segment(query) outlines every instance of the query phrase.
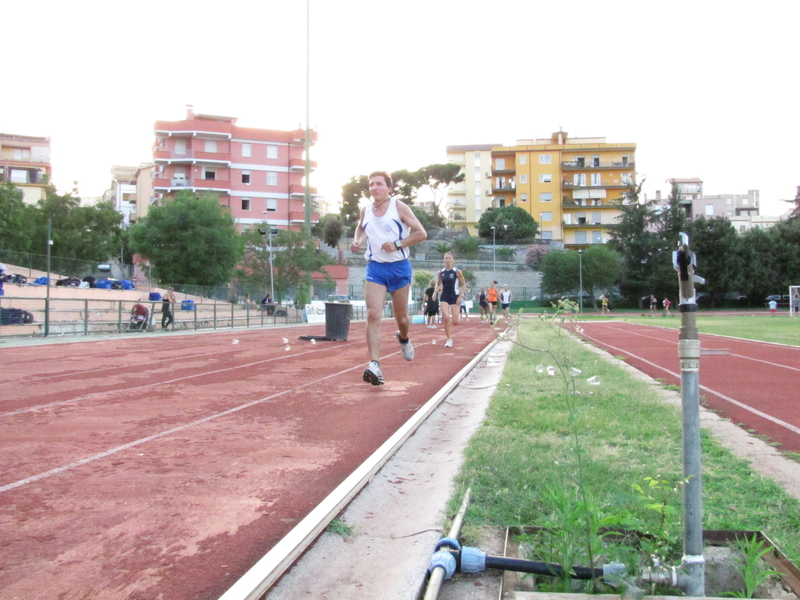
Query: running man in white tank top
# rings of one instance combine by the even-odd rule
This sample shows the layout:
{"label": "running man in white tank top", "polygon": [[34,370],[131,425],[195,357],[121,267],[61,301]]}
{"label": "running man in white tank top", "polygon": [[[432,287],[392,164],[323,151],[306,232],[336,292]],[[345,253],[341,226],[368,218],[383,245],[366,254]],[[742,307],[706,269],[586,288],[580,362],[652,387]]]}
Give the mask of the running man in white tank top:
{"label": "running man in white tank top", "polygon": [[365,300],[367,308],[367,322],[366,335],[370,361],[363,375],[363,380],[376,386],[385,383],[379,364],[380,354],[380,324],[387,292],[391,295],[394,314],[398,329],[396,336],[401,345],[401,351],[405,360],[413,360],[415,351],[409,339],[410,319],[408,313],[408,301],[411,276],[408,247],[427,239],[427,233],[413,213],[409,206],[391,197],[393,185],[390,176],[384,172],[374,172],[369,177],[369,186],[372,203],[361,209],[360,219],[350,249],[356,253],[366,241],[367,269],[365,287]]}

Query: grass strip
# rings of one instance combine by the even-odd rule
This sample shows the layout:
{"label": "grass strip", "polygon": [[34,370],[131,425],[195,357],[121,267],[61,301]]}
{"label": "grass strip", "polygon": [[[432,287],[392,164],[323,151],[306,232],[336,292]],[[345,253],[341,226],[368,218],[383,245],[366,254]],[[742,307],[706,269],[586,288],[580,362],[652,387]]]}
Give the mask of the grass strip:
{"label": "grass strip", "polygon": [[[682,533],[682,451],[680,410],[663,402],[653,385],[634,378],[624,368],[615,366],[558,328],[537,319],[521,319],[517,344],[509,355],[504,374],[488,408],[486,420],[469,442],[450,507],[454,510],[459,506],[464,488],[472,486],[472,498],[462,532],[466,545],[477,545],[486,532],[513,526],[563,526],[564,498],[579,506],[581,485],[589,494],[595,521],[626,525],[680,540]],[[800,557],[800,505],[775,482],[761,475],[702,431],[704,516],[704,529],[761,530],[773,539],[793,561]],[[646,499],[634,486],[648,490],[648,481],[660,482]],[[586,379],[599,376],[600,385],[590,385]],[[663,510],[652,510],[659,503]]]}

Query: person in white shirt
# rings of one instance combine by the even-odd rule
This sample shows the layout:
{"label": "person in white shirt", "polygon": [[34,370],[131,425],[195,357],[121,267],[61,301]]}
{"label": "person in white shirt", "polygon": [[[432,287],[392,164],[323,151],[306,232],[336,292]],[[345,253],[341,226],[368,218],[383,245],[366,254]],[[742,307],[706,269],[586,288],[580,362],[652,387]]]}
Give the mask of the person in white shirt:
{"label": "person in white shirt", "polygon": [[391,295],[394,314],[398,329],[396,334],[404,359],[411,361],[414,357],[414,349],[409,339],[410,319],[408,313],[408,299],[412,274],[408,247],[427,239],[427,233],[408,205],[390,196],[393,186],[390,175],[384,172],[374,172],[369,177],[369,189],[372,200],[371,204],[361,209],[360,217],[350,249],[355,253],[366,243],[365,257],[367,261],[365,289],[365,301],[367,308],[367,324],[366,335],[370,361],[363,375],[363,380],[376,386],[384,384],[384,379],[379,365],[380,353],[380,324],[387,292]]}

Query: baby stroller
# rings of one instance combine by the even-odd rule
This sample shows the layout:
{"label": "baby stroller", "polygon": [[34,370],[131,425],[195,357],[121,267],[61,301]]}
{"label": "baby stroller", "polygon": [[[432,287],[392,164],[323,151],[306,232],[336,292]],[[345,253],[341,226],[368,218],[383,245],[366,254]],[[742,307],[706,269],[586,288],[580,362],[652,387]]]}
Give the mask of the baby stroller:
{"label": "baby stroller", "polygon": [[148,328],[150,317],[150,309],[145,305],[137,303],[132,307],[130,321],[128,325],[127,331],[146,331]]}

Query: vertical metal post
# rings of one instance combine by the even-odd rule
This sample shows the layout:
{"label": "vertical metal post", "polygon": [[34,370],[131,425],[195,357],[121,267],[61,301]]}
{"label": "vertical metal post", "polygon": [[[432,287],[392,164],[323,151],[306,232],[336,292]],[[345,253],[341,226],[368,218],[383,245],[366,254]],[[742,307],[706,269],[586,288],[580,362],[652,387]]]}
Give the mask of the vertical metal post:
{"label": "vertical metal post", "polygon": [[495,255],[496,250],[495,245],[496,247],[496,226],[491,227],[493,238],[493,278],[496,279],[496,253]]}
{"label": "vertical metal post", "polygon": [[304,145],[305,151],[305,156],[304,175],[305,179],[304,200],[304,229],[307,236],[311,238],[311,203],[310,170],[311,165],[310,156],[311,134],[309,121],[310,107],[310,0],[307,0],[307,49],[306,82],[306,122],[305,141]]}
{"label": "vertical metal post", "polygon": [[689,251],[688,235],[682,233],[678,249],[673,256],[673,263],[679,274],[679,286],[681,322],[678,350],[680,359],[683,441],[684,507],[684,553],[682,564],[687,573],[687,585],[685,589],[687,596],[700,597],[705,596],[704,581],[701,456],[699,396],[699,369],[700,347],[699,334],[696,324],[697,307],[694,286],[695,255]]}
{"label": "vertical metal post", "polygon": [[582,255],[583,249],[578,249],[579,259],[579,299],[580,313],[584,312],[583,311],[583,297],[582,276]]}
{"label": "vertical metal post", "polygon": [[51,247],[52,243],[51,236],[51,227],[52,219],[48,217],[47,230],[47,284],[45,306],[45,323],[44,334],[46,338],[49,334],[50,310],[50,280],[51,258]]}
{"label": "vertical metal post", "polygon": [[84,335],[88,335],[89,329],[88,322],[89,324],[89,301],[84,299]]}

